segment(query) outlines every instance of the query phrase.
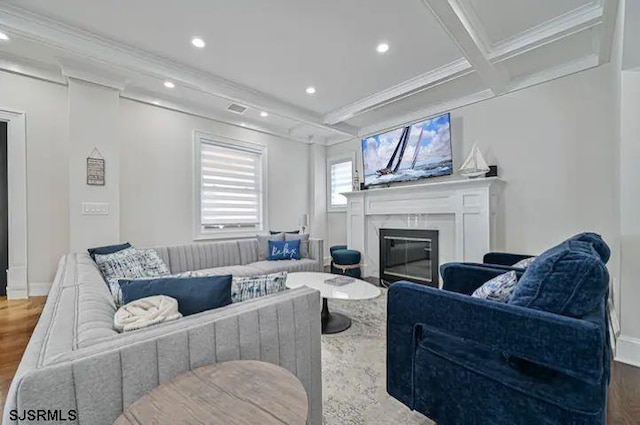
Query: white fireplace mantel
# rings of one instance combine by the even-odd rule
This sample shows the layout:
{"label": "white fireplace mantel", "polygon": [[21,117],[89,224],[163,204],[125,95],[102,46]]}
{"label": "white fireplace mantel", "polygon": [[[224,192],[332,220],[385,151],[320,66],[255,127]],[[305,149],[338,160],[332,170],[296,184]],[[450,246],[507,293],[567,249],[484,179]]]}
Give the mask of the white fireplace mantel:
{"label": "white fireplace mantel", "polygon": [[499,206],[499,197],[504,181],[496,177],[459,180],[450,180],[373,189],[343,193],[347,198],[347,245],[364,253],[365,274],[378,277],[378,257],[379,249],[378,230],[383,227],[400,228],[422,228],[439,230],[441,264],[448,261],[465,261],[480,262],[485,253],[500,248],[498,240],[497,221]]}

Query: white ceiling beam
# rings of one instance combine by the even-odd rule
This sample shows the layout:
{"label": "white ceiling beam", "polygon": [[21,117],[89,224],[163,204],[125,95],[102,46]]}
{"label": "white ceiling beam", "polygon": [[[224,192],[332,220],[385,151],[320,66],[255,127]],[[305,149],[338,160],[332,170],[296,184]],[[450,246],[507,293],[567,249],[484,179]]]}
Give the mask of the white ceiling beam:
{"label": "white ceiling beam", "polygon": [[320,115],[280,100],[272,96],[211,74],[182,65],[176,62],[89,32],[59,22],[8,4],[0,4],[0,25],[8,31],[22,38],[64,51],[70,52],[81,57],[122,69],[140,73],[157,78],[160,83],[167,78],[178,84],[254,108],[262,110],[341,135],[354,136],[358,130],[346,124],[332,125],[325,125]]}
{"label": "white ceiling beam", "polygon": [[476,93],[431,106],[428,108],[405,115],[401,117],[397,117],[374,125],[361,128],[359,134],[359,138],[364,138],[374,134],[380,133],[406,125],[447,112],[472,104],[492,98],[495,96],[489,88]]}
{"label": "white ceiling beam", "polygon": [[489,59],[486,51],[483,45],[482,37],[477,34],[457,0],[422,0],[425,5],[433,14],[484,82],[492,91],[496,95],[504,93],[508,90],[509,82],[507,74],[500,68],[495,66]]}
{"label": "white ceiling beam", "polygon": [[619,0],[601,0],[604,2],[603,7],[601,30],[600,34],[598,54],[599,58],[599,64],[601,65],[610,62],[613,48],[617,17],[618,14]]}
{"label": "white ceiling beam", "polygon": [[410,79],[355,102],[335,110],[324,116],[324,124],[334,124],[345,121],[361,114],[368,112],[422,91],[439,85],[451,80],[467,74],[473,71],[471,65],[467,60],[463,58],[441,67]]}
{"label": "white ceiling beam", "polygon": [[602,21],[603,7],[597,3],[590,3],[565,14],[551,19],[543,23],[507,39],[501,41],[490,46],[488,56],[492,62],[500,62],[543,46],[594,27]]}

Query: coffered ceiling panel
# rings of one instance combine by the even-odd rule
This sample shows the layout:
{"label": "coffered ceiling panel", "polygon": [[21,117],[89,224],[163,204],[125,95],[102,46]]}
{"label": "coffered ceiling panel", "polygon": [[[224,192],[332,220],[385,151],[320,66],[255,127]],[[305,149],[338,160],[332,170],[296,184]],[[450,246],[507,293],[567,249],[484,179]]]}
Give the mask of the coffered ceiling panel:
{"label": "coffered ceiling panel", "polygon": [[548,72],[554,69],[571,64],[578,60],[589,56],[593,56],[592,46],[595,29],[591,29],[567,37],[555,43],[550,43],[507,60],[501,63],[509,73],[513,81],[518,81],[541,72]]}
{"label": "coffered ceiling panel", "polygon": [[491,43],[495,43],[512,37],[527,30],[582,7],[597,3],[597,1],[587,0],[464,0],[470,7],[469,13],[474,13],[477,17]]}

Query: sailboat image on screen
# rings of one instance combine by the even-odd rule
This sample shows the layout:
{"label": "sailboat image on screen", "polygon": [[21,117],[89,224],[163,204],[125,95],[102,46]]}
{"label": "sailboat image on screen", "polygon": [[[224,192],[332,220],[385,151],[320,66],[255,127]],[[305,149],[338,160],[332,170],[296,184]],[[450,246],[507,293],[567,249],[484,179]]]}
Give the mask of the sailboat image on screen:
{"label": "sailboat image on screen", "polygon": [[462,165],[459,170],[459,174],[466,177],[470,178],[474,178],[479,177],[484,175],[490,171],[489,167],[476,144],[474,144],[469,155],[465,161]]}
{"label": "sailboat image on screen", "polygon": [[362,140],[362,147],[364,163],[365,186],[416,180],[424,178],[448,175],[452,174],[452,167],[449,113],[434,118],[409,125],[376,135],[370,136]]}

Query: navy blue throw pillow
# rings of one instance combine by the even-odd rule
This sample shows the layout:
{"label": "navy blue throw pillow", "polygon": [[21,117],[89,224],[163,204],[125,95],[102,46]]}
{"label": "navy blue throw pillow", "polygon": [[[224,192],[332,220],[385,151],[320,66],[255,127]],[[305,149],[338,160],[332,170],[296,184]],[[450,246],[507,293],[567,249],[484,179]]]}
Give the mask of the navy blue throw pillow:
{"label": "navy blue throw pillow", "polygon": [[521,278],[509,300],[509,304],[541,310],[571,317],[581,318],[599,308],[608,290],[609,280],[609,274],[603,261],[591,243],[577,240],[568,240],[546,251],[537,258],[526,271]]}
{"label": "navy blue throw pillow", "polygon": [[151,279],[122,279],[118,280],[122,293],[123,304],[143,298],[156,295],[165,295],[174,298],[178,301],[178,309],[182,315],[186,316],[228,305],[232,302],[231,293],[232,275],[225,275],[221,276],[209,276],[184,278],[170,277]]}
{"label": "navy blue throw pillow", "polygon": [[115,253],[131,247],[130,243],[121,244],[113,245],[91,248],[87,250],[91,258],[95,261],[95,255],[106,255]]}
{"label": "navy blue throw pillow", "polygon": [[296,240],[280,241],[275,241],[269,240],[268,243],[269,247],[268,260],[271,261],[282,260],[295,259],[299,260],[301,258],[300,251],[300,239]]}

